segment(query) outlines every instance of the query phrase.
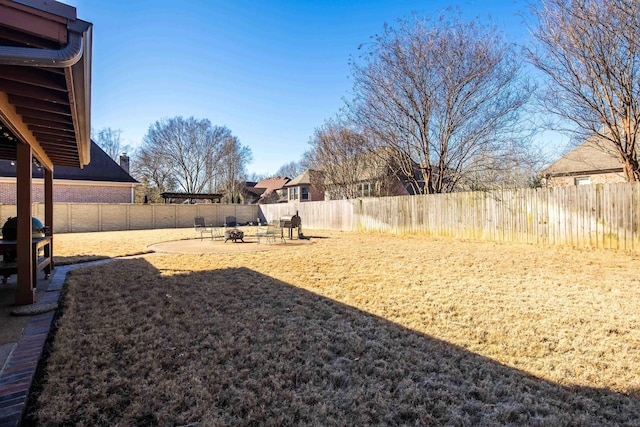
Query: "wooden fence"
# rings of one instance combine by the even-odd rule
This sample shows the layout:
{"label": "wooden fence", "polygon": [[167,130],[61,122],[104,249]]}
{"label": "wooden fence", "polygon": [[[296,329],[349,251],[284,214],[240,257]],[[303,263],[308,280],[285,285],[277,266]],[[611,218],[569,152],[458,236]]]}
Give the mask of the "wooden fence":
{"label": "wooden fence", "polygon": [[[258,206],[250,205],[220,204],[195,204],[191,205],[165,204],[105,204],[83,203],[54,203],[54,232],[60,233],[149,229],[194,227],[194,217],[199,216],[204,217],[206,222],[219,226],[234,220],[238,223],[255,222],[260,214]],[[0,227],[8,217],[16,215],[16,205],[0,205]],[[35,203],[32,215],[44,221],[44,204]]]}
{"label": "wooden fence", "polygon": [[374,198],[261,206],[262,216],[268,220],[299,212],[304,229],[326,229],[356,231],[373,231],[395,233],[423,233],[432,235],[500,241],[526,242],[530,243],[635,250],[640,250],[639,224],[640,220],[640,182],[583,186],[442,194],[435,195]]}
{"label": "wooden fence", "polygon": [[[633,250],[640,250],[640,182],[567,187],[442,194],[421,196],[409,196],[263,205],[197,204],[193,205],[91,204],[54,203],[54,231],[60,233],[165,228],[193,227],[193,217],[203,216],[207,222],[220,226],[234,218],[239,223],[278,219],[282,216],[299,213],[304,229],[323,229],[372,232],[403,233],[416,233],[463,238]],[[15,205],[0,205],[0,226],[8,217],[16,215]],[[34,203],[34,216],[44,219],[44,205]]]}

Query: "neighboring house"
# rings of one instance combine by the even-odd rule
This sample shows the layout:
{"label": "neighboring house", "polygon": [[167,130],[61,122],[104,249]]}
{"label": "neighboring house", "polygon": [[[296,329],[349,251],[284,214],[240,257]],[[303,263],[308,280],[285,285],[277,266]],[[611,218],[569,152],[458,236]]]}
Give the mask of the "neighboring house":
{"label": "neighboring house", "polygon": [[257,182],[251,182],[247,181],[242,189],[241,193],[242,203],[245,204],[256,204],[266,189],[262,188],[256,188]]}
{"label": "neighboring house", "polygon": [[[355,158],[336,165],[330,165],[324,170],[325,176],[324,184],[325,190],[325,199],[330,200],[361,197],[399,196],[415,194],[407,177],[403,178],[396,167],[394,157],[382,149],[375,152],[366,152]],[[417,173],[417,165],[414,172]]]}
{"label": "neighboring house", "polygon": [[[88,203],[134,203],[134,189],[138,182],[128,173],[129,165],[129,158],[125,155],[120,156],[120,166],[100,148],[95,142],[91,141],[90,150],[90,163],[82,168],[63,166],[56,166],[53,175],[53,202]],[[8,160],[0,160],[0,203],[9,204],[15,204],[17,199],[16,188],[16,169],[15,162]],[[33,166],[32,194],[33,202],[44,202],[44,183],[42,167]]]}
{"label": "neighboring house", "polygon": [[260,197],[256,202],[257,204],[270,203],[280,203],[288,201],[285,194],[286,190],[285,185],[291,180],[287,177],[273,177],[271,178],[263,179],[254,186],[255,189],[263,191]]}
{"label": "neighboring house", "polygon": [[291,202],[324,201],[324,175],[322,172],[313,170],[307,170],[291,180],[285,185],[287,201]]}
{"label": "neighboring house", "polygon": [[543,185],[551,187],[608,183],[626,182],[621,162],[612,148],[607,150],[608,143],[598,136],[594,135],[564,155],[541,172],[543,181]]}

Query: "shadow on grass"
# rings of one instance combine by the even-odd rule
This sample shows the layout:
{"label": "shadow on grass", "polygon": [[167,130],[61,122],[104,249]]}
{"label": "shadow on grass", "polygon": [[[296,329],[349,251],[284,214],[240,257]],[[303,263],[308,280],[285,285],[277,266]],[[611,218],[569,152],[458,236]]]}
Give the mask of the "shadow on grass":
{"label": "shadow on grass", "polygon": [[[61,256],[54,256],[53,258],[55,266],[63,266],[75,264],[80,264],[87,263],[95,261],[103,260],[112,259],[112,257],[105,255],[95,255],[89,254],[87,255]],[[148,254],[154,252],[151,250],[145,250],[141,251],[133,251],[130,253],[124,253],[117,257],[124,257],[141,255]]]}
{"label": "shadow on grass", "polygon": [[79,255],[75,256],[53,256],[54,266],[64,266],[68,265],[85,263],[100,260],[109,259],[110,257],[102,255]]}
{"label": "shadow on grass", "polygon": [[70,274],[64,309],[47,366],[35,419],[32,407],[28,419],[41,425],[77,424],[90,425],[179,425],[199,422],[203,425],[496,425],[609,425],[632,424],[640,418],[640,399],[593,388],[563,386],[536,378],[442,341],[245,268],[194,272],[159,271],[142,259],[131,259],[75,270]]}

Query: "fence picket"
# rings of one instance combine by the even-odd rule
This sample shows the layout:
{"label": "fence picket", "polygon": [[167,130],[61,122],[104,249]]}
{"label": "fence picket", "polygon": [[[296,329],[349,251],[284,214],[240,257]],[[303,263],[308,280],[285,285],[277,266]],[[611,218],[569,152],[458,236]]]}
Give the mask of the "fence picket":
{"label": "fence picket", "polygon": [[[440,236],[585,247],[618,248],[627,250],[640,248],[640,183],[623,183],[619,184],[602,184],[591,186],[544,188],[394,197],[302,203],[293,205],[261,205],[260,209],[264,216],[274,218],[283,214],[283,208],[292,213],[299,209],[305,228],[327,228],[331,229],[387,232],[396,234],[417,233]],[[337,222],[331,218],[343,217]]]}
{"label": "fence picket", "polygon": [[[203,216],[209,221],[221,226],[231,216],[241,223],[278,219],[282,216],[299,212],[304,229],[329,229],[351,231],[423,234],[477,239],[634,250],[640,250],[640,183],[623,183],[563,187],[409,196],[263,205],[236,205],[214,204],[186,205],[77,204],[54,203],[54,232],[76,232],[178,227],[191,227],[194,216]],[[15,216],[16,206],[0,204],[0,220]],[[43,217],[44,206],[38,202],[34,207],[34,216]]]}

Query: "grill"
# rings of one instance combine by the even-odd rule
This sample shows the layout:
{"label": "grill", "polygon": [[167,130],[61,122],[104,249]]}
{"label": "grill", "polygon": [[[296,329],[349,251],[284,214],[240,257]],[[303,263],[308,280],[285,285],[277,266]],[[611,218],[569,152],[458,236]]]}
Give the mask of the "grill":
{"label": "grill", "polygon": [[[17,238],[17,217],[10,217],[5,223],[2,228],[2,239],[8,241],[15,241]],[[32,217],[32,238],[38,238],[45,237],[46,228],[39,219]],[[11,262],[16,260],[16,251],[7,251],[2,253],[4,263],[5,262]]]}
{"label": "grill", "polygon": [[[4,240],[16,240],[17,236],[17,217],[10,217],[5,223],[2,228],[2,235]],[[41,221],[38,218],[32,217],[32,237],[34,238],[45,237],[45,228]]]}
{"label": "grill", "polygon": [[295,215],[282,216],[280,219],[280,225],[283,230],[288,229],[289,240],[293,238],[293,229],[296,228],[297,232],[298,238],[300,238],[301,232],[301,219],[297,212]]}

